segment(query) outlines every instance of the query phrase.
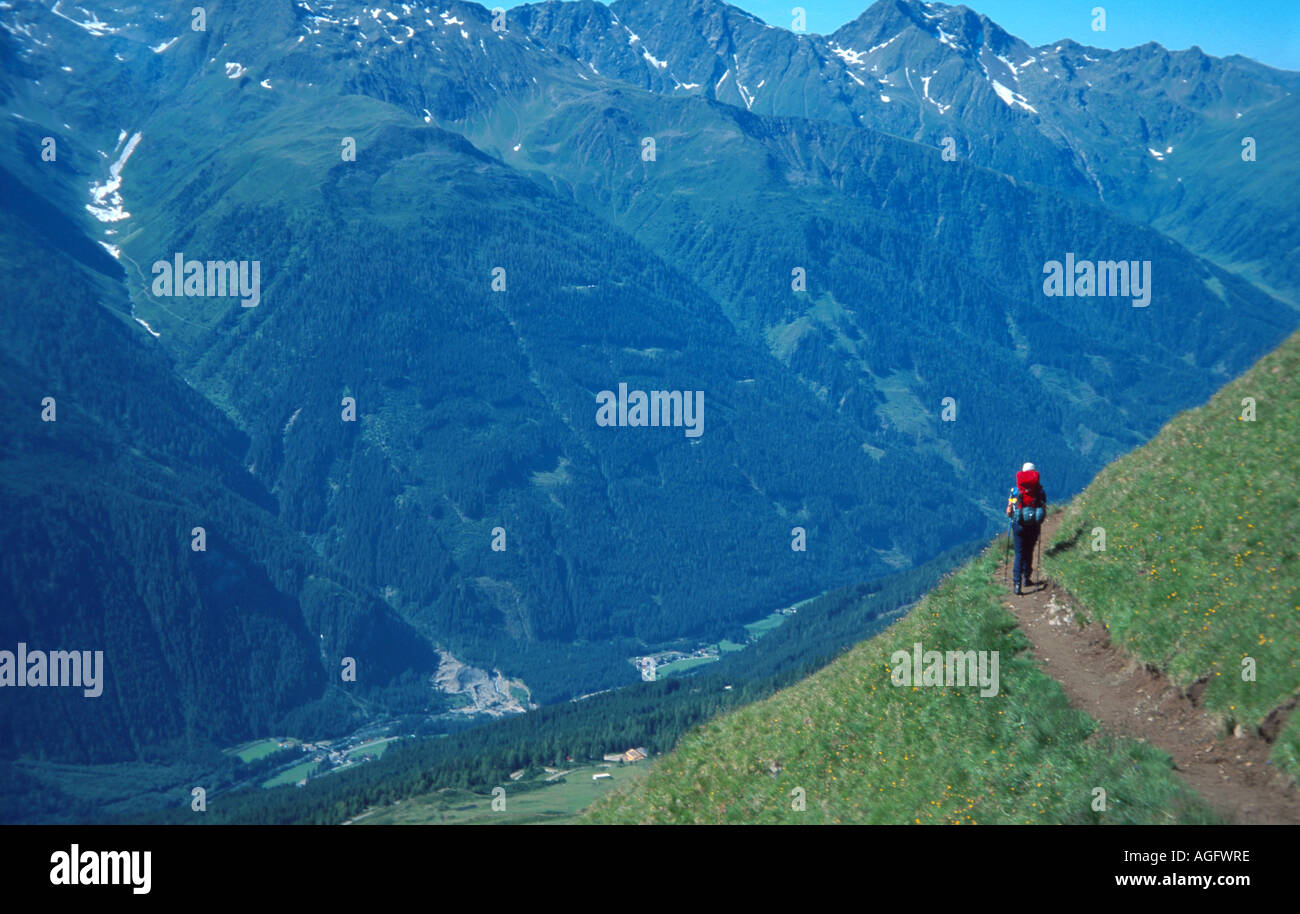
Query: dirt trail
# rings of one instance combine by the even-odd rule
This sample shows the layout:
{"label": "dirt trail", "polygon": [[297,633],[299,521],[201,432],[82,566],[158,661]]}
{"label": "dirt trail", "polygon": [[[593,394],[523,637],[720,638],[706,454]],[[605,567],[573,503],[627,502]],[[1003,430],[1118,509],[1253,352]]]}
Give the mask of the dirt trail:
{"label": "dirt trail", "polygon": [[[1300,792],[1285,775],[1267,763],[1271,746],[1258,733],[1239,728],[1240,735],[1220,736],[1220,729],[1194,699],[1164,676],[1112,645],[1108,631],[1096,620],[1080,628],[1073,601],[1035,566],[1034,583],[1021,597],[1009,593],[1003,604],[1014,614],[1031,642],[1041,668],[1062,685],[1072,705],[1101,722],[1109,731],[1144,741],[1170,754],[1180,777],[1227,821],[1245,824],[1300,824]],[[1047,519],[1042,535],[1043,552],[1060,522],[1060,514]]]}

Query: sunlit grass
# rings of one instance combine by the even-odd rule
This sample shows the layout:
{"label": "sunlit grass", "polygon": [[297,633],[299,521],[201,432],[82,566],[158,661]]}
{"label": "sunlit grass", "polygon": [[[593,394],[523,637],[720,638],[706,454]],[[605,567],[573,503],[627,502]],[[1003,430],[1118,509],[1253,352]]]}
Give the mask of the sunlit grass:
{"label": "sunlit grass", "polygon": [[[1173,775],[1167,756],[1141,743],[1108,738],[1088,716],[1070,708],[1061,689],[1022,653],[1028,643],[1000,602],[1004,592],[994,581],[997,557],[991,550],[939,586],[909,616],[873,640],[861,643],[823,670],[768,699],[719,718],[689,733],[643,782],[612,795],[589,811],[588,822],[738,823],[1149,823],[1209,821],[1204,805]],[[983,699],[974,688],[896,687],[890,680],[890,654],[918,642],[936,650],[999,650],[1001,694]],[[1107,811],[1093,810],[1096,788],[1106,791]],[[802,789],[805,809],[796,809]]]}
{"label": "sunlit grass", "polygon": [[[1228,728],[1238,723],[1252,729],[1300,690],[1300,552],[1300,463],[1297,459],[1297,436],[1300,431],[1300,338],[1294,337],[1202,407],[1177,416],[1151,444],[1109,466],[1067,510],[1055,542],[1072,545],[1046,561],[1046,570],[1069,589],[1133,656],[1159,667],[1185,688],[1204,678],[1204,703]],[[1274,752],[1273,762],[1300,776],[1300,715],[1293,715]],[[1255,399],[1255,421],[1243,420],[1244,398]],[[1254,679],[1242,677],[1253,666]]]}

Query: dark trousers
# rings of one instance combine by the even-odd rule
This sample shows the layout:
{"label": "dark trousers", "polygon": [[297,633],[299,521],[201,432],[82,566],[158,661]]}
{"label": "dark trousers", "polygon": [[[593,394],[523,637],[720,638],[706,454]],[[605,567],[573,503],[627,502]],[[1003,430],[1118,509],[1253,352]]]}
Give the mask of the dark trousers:
{"label": "dark trousers", "polygon": [[1012,524],[1011,529],[1015,554],[1013,570],[1013,580],[1017,582],[1031,579],[1032,571],[1034,550],[1040,533],[1040,525],[1030,524]]}

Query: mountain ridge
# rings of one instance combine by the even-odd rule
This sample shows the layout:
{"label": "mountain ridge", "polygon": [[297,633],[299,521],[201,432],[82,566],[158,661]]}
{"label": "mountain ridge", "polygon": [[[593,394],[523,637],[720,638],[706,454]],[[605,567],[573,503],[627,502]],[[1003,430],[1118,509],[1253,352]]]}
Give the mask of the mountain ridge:
{"label": "mountain ridge", "polygon": [[[366,625],[411,647],[375,686],[403,707],[432,668],[432,647],[523,679],[544,703],[636,680],[629,659],[657,646],[704,638],[830,587],[883,576],[985,533],[997,519],[975,495],[1027,442],[1059,465],[1067,491],[1272,345],[1300,319],[1283,305],[1292,223],[1267,236],[1254,231],[1293,182],[1269,157],[1243,182],[1215,158],[1236,139],[1222,122],[1234,91],[1286,129],[1286,80],[1204,58],[1138,51],[1111,67],[1113,84],[1141,83],[1141,113],[1067,104],[1088,48],[1070,45],[998,92],[991,76],[1014,41],[970,12],[876,4],[831,47],[772,29],[719,3],[539,5],[508,10],[503,33],[479,4],[383,10],[349,2],[214,3],[203,33],[169,8],[144,3],[82,22],[25,4],[0,31],[0,136],[16,153],[7,172],[24,222],[100,278],[75,284],[99,328],[119,320],[149,371],[106,381],[102,428],[139,413],[131,381],[146,374],[194,409],[175,420],[176,450],[159,434],[157,471],[210,476],[244,539],[209,531],[282,618]],[[1070,252],[1097,259],[1154,259],[1161,293],[1155,309],[1042,297],[1040,264]],[[1183,136],[1204,138],[1188,157],[1207,188],[1170,199],[1153,192],[1120,209],[1101,199],[1070,142],[1044,135],[1031,85],[1051,86],[1059,122],[1082,138],[1122,124],[1119,155],[1107,189],[1181,182]],[[623,381],[642,389],[707,390],[707,432],[699,442],[595,425],[595,396]],[[261,303],[155,294],[149,265],[182,254],[192,260],[259,262]],[[41,344],[11,362],[29,400],[54,354],[119,362],[116,336],[70,337],[92,349],[74,352],[47,326]],[[921,474],[948,509],[926,527],[898,522],[894,496]],[[1018,437],[1001,420],[1009,387],[1030,391],[1029,428]],[[72,266],[43,267],[26,254],[14,281],[53,286]],[[300,677],[324,688],[310,642],[294,629]],[[1206,254],[1206,237],[1247,259],[1244,280]],[[1223,211],[1184,221],[1198,194],[1227,188]],[[121,472],[121,493],[149,501],[163,482]],[[714,24],[698,37],[672,28],[683,7]],[[81,459],[128,459],[108,432]],[[292,557],[261,577],[263,536]],[[190,621],[209,623],[228,608],[198,602]],[[904,8],[914,14],[898,41],[884,34]],[[161,587],[136,556],[137,589]],[[951,130],[959,157],[947,162],[938,143]],[[1267,274],[1281,291],[1271,296],[1248,280]],[[961,407],[956,425],[941,417],[949,396]],[[56,160],[41,158],[45,137],[58,141]],[[196,469],[181,448],[207,446]]]}

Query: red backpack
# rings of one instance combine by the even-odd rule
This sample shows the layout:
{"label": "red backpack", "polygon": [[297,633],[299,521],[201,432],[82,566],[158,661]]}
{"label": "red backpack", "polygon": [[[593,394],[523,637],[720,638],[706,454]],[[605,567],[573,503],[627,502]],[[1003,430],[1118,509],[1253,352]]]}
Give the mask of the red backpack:
{"label": "red backpack", "polygon": [[1039,507],[1043,505],[1043,500],[1039,474],[1037,470],[1016,472],[1016,484],[1021,506],[1026,507]]}
{"label": "red backpack", "polygon": [[1016,472],[1016,485],[1019,502],[1015,514],[1021,523],[1038,524],[1042,522],[1045,516],[1045,498],[1041,487],[1039,473],[1035,470]]}

